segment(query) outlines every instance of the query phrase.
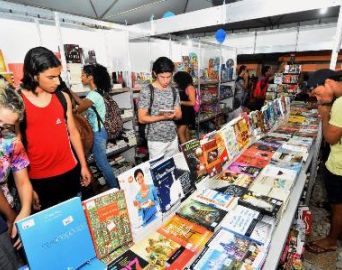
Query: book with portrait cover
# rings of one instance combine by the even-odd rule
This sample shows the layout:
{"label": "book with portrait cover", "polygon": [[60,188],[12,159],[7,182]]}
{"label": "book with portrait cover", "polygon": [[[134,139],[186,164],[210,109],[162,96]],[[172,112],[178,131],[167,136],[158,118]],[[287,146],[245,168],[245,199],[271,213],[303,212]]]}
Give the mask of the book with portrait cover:
{"label": "book with portrait cover", "polygon": [[171,239],[157,232],[154,232],[148,236],[131,247],[131,251],[132,251],[139,256],[150,264],[144,269],[169,269],[171,270],[184,269],[188,263],[195,255],[195,253],[179,244]]}
{"label": "book with portrait cover", "polygon": [[160,208],[162,213],[166,213],[175,205],[180,203],[181,199],[185,197],[181,181],[181,179],[176,177],[175,173],[177,172],[175,160],[172,157],[161,161],[150,168],[153,181],[155,186],[157,190],[157,194],[159,201]]}
{"label": "book with portrait cover", "polygon": [[127,250],[126,252],[121,255],[112,262],[110,264],[108,267],[109,270],[120,270],[127,269],[141,270],[148,266],[148,262],[144,259],[135,253],[131,250]]}
{"label": "book with portrait cover", "polygon": [[[95,251],[82,205],[79,196],[66,201],[32,215],[21,220],[16,223],[20,238],[23,245],[30,270],[51,269],[52,265],[54,269],[95,269],[102,270],[107,269],[106,265],[96,258]],[[82,246],[82,252],[74,252],[79,250]]]}
{"label": "book with portrait cover", "polygon": [[134,242],[141,238],[145,231],[150,227],[157,223],[161,222],[162,216],[160,209],[159,200],[156,187],[154,185],[150,171],[150,162],[145,162],[119,175],[118,178],[121,189],[124,191],[130,219]]}
{"label": "book with portrait cover", "polygon": [[158,232],[168,238],[171,239],[186,248],[196,253],[202,250],[211,237],[213,233],[204,227],[192,222],[177,215],[174,215],[160,227],[157,231]]}
{"label": "book with portrait cover", "polygon": [[184,218],[203,226],[211,231],[215,231],[220,223],[226,215],[227,211],[217,208],[212,205],[208,205],[193,199],[189,199],[182,203],[180,208],[177,212],[177,214]]}
{"label": "book with portrait cover", "polygon": [[130,222],[125,197],[123,191],[118,191],[112,189],[88,199],[82,202],[83,207],[87,220],[98,259],[101,259],[105,257],[116,249],[133,241]]}
{"label": "book with portrait cover", "polygon": [[201,181],[207,174],[207,172],[204,164],[201,163],[203,152],[200,143],[200,141],[196,139],[193,139],[181,145],[181,147],[190,170],[190,177],[193,182],[193,183],[197,183]]}

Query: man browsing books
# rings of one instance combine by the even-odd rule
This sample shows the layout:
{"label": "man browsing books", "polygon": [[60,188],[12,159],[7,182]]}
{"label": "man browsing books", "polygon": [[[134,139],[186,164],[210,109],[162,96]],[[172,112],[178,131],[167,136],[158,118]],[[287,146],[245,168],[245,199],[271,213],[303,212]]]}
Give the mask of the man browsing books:
{"label": "man browsing books", "polygon": [[176,125],[174,121],[181,118],[182,116],[179,100],[180,100],[178,92],[170,86],[174,69],[174,65],[172,61],[165,57],[159,57],[154,63],[152,69],[152,73],[154,80],[152,84],[142,89],[139,99],[138,108],[138,118],[140,124],[146,124],[145,131],[148,146],[149,158],[152,159],[164,154],[165,157],[171,157],[178,152],[178,139],[176,131]]}
{"label": "man browsing books", "polygon": [[307,244],[307,249],[311,252],[318,254],[336,250],[337,243],[337,239],[342,237],[342,82],[338,82],[342,75],[342,71],[336,72],[329,69],[321,69],[312,74],[308,82],[308,86],[310,87],[312,96],[316,97],[318,104],[318,109],[322,122],[322,126],[323,136],[326,142],[330,144],[330,153],[326,163],[325,178],[328,199],[332,209],[332,216],[330,232],[327,237]]}

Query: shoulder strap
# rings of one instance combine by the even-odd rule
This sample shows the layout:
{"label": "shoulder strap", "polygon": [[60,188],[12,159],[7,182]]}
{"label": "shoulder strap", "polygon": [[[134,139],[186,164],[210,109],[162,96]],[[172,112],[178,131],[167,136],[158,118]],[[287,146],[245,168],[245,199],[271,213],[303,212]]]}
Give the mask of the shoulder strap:
{"label": "shoulder strap", "polygon": [[147,85],[149,86],[150,92],[150,102],[149,106],[148,113],[151,114],[152,107],[154,99],[154,88],[152,84]]}
{"label": "shoulder strap", "polygon": [[67,113],[66,115],[67,109],[67,102],[65,97],[62,91],[58,91],[58,89],[55,93],[64,110],[64,118],[67,119]]}
{"label": "shoulder strap", "polygon": [[173,97],[173,107],[174,107],[176,99],[176,89],[175,88],[171,86]]}
{"label": "shoulder strap", "polygon": [[100,122],[103,126],[104,128],[104,122],[96,109],[95,106],[91,106],[91,107],[94,111],[96,115],[98,124],[98,128],[99,132],[101,129],[101,127]]}

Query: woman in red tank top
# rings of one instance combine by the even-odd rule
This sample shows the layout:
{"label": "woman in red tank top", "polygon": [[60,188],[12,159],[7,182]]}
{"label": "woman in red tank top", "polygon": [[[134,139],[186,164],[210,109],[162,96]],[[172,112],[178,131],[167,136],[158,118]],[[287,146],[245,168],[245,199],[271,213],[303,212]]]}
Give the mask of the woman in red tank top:
{"label": "woman in red tank top", "polygon": [[[91,176],[86,161],[80,137],[73,120],[70,97],[64,95],[67,102],[67,107],[66,112],[61,102],[58,98],[55,92],[59,84],[59,78],[61,71],[61,63],[51,51],[43,47],[37,47],[32,49],[26,54],[24,62],[24,74],[21,87],[21,93],[26,107],[25,116],[25,129],[22,131],[30,163],[28,172],[35,192],[36,200],[38,197],[42,209],[46,208],[75,196],[79,195],[81,185],[86,186],[91,182]],[[77,160],[72,149],[73,148],[77,156]]]}

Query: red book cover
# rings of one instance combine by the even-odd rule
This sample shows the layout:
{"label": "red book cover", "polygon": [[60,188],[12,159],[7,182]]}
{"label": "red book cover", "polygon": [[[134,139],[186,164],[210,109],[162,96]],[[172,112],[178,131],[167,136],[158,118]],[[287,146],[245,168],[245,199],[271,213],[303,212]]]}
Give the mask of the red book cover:
{"label": "red book cover", "polygon": [[201,145],[203,153],[202,157],[201,158],[201,163],[204,164],[208,174],[211,176],[213,176],[221,172],[222,170],[222,166],[221,161],[219,155],[219,148],[217,144],[216,139],[211,139],[213,140],[205,141],[206,142],[201,141]]}
{"label": "red book cover", "polygon": [[262,158],[255,157],[248,155],[242,154],[236,161],[236,162],[243,163],[260,168],[263,168],[270,163],[269,160],[266,160]]}

